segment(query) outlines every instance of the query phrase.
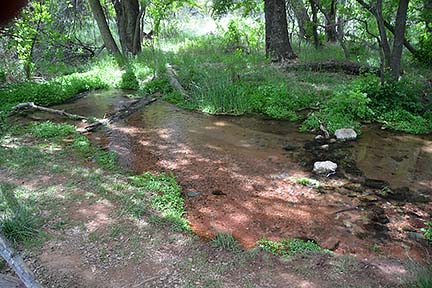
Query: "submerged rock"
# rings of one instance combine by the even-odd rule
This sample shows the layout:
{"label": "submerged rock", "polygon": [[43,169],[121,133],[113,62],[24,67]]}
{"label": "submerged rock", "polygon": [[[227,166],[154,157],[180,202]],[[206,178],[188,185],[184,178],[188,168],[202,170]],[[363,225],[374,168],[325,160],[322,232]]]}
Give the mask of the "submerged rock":
{"label": "submerged rock", "polygon": [[319,174],[324,174],[335,173],[335,172],[337,168],[337,164],[333,162],[329,161],[321,161],[319,162],[315,162],[314,165],[313,172]]}
{"label": "submerged rock", "polygon": [[335,131],[335,135],[338,140],[354,140],[357,138],[357,134],[353,129],[349,128],[342,128],[344,129],[339,129]]}

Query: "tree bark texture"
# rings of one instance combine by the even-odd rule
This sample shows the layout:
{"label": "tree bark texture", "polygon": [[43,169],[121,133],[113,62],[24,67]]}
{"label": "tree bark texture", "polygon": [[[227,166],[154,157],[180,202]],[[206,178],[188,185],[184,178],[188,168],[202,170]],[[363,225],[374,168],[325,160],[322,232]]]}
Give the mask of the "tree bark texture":
{"label": "tree bark texture", "polygon": [[385,59],[384,66],[386,68],[390,68],[391,58],[391,53],[390,46],[388,40],[385,26],[382,11],[382,0],[377,0],[376,3],[375,11],[374,15],[376,19],[379,32],[380,36],[380,43],[379,43],[384,55],[384,61]]}
{"label": "tree bark texture", "polygon": [[118,31],[122,48],[123,53],[125,56],[129,52],[136,56],[141,50],[140,36],[139,38],[140,32],[140,18],[141,14],[138,0],[113,0],[113,4],[116,12],[116,19]]}
{"label": "tree bark texture", "polygon": [[315,48],[318,49],[321,45],[321,44],[318,33],[318,9],[315,0],[309,0],[311,8],[312,14],[312,31],[314,43]]}
{"label": "tree bark texture", "polygon": [[405,31],[406,25],[407,15],[409,0],[400,0],[399,3],[396,17],[395,28],[395,35],[393,43],[392,55],[391,64],[391,70],[392,78],[396,80],[399,78],[401,69],[401,61],[403,49],[403,44],[405,36]]}
{"label": "tree bark texture", "polygon": [[288,33],[287,22],[286,5],[285,0],[265,0],[265,5],[264,10],[265,14],[266,46],[266,55],[272,58],[272,60],[277,62],[281,62],[285,60],[293,59],[297,58],[297,57],[293,50],[289,40]]}

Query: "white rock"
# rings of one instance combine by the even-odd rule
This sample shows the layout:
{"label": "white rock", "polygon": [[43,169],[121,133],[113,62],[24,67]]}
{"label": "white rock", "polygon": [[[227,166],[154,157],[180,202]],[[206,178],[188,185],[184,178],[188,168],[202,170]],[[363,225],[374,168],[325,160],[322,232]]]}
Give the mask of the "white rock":
{"label": "white rock", "polygon": [[314,165],[313,172],[319,174],[326,174],[333,173],[335,172],[337,168],[337,164],[333,162],[329,161],[324,161],[320,162],[315,162]]}
{"label": "white rock", "polygon": [[342,140],[354,140],[357,138],[357,134],[353,129],[349,128],[342,128],[344,129],[339,129],[335,131],[335,135],[337,139]]}

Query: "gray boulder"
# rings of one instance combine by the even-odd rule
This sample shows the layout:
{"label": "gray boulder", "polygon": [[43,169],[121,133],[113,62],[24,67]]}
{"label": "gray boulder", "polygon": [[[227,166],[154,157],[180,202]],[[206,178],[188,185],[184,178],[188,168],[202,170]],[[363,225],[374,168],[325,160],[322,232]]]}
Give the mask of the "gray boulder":
{"label": "gray boulder", "polygon": [[338,140],[354,140],[357,138],[357,134],[354,129],[348,128],[342,128],[344,129],[339,129],[335,131],[335,135]]}
{"label": "gray boulder", "polygon": [[320,162],[315,162],[314,165],[313,172],[319,174],[328,174],[335,173],[335,172],[337,168],[337,164],[333,162],[329,161],[324,161]]}

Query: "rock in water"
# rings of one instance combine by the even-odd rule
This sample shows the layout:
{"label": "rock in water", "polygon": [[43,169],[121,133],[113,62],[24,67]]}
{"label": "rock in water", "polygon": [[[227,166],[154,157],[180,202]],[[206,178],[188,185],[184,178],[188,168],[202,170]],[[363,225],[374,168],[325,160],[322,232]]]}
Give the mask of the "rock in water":
{"label": "rock in water", "polygon": [[328,174],[333,173],[335,172],[337,168],[337,164],[333,162],[329,161],[323,161],[321,162],[315,162],[314,165],[313,172],[317,173],[318,174]]}
{"label": "rock in water", "polygon": [[349,128],[342,128],[344,129],[339,129],[335,131],[335,135],[337,139],[342,140],[354,140],[357,138],[357,134],[353,129]]}

